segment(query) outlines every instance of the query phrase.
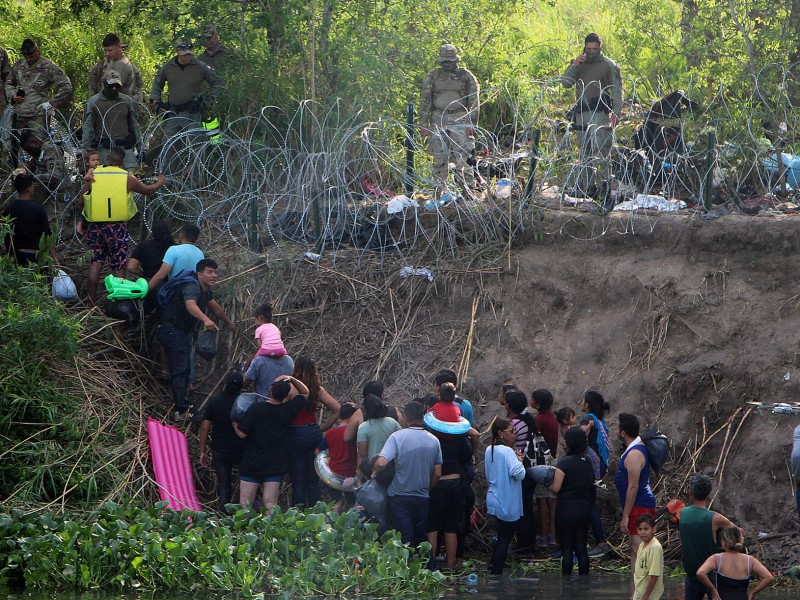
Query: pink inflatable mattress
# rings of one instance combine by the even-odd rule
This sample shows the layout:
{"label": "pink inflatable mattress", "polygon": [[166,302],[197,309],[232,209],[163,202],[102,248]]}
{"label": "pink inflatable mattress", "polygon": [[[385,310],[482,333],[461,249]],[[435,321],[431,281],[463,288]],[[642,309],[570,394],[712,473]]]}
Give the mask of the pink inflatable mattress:
{"label": "pink inflatable mattress", "polygon": [[169,502],[169,508],[175,510],[182,510],[187,509],[200,512],[201,507],[198,499],[189,457],[187,440],[183,433],[173,427],[164,425],[152,418],[148,418],[147,426],[150,443],[155,477],[161,498]]}

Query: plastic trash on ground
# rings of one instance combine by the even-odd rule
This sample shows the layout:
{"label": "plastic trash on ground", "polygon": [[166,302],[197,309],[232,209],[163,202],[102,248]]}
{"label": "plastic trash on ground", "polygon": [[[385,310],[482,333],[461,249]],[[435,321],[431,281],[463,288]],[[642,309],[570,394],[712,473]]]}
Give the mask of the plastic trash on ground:
{"label": "plastic trash on ground", "polygon": [[656,210],[660,212],[678,212],[679,210],[687,208],[687,204],[682,201],[673,199],[669,200],[661,196],[640,194],[632,200],[619,203],[614,207],[613,211],[634,211],[644,209]]}
{"label": "plastic trash on ground", "polygon": [[56,275],[53,280],[52,285],[52,297],[57,300],[64,301],[73,301],[78,300],[78,294],[76,286],[73,280],[62,270],[58,270]]}
{"label": "plastic trash on ground", "polygon": [[[786,153],[782,153],[781,157],[784,167],[784,174],[786,178],[786,182],[789,189],[793,189],[797,187],[800,180],[800,156]],[[763,164],[768,174],[773,176],[777,176],[779,172],[779,167],[776,154],[772,154],[763,160]]]}
{"label": "plastic trash on ground", "polygon": [[390,199],[387,204],[387,214],[396,214],[401,212],[406,208],[418,208],[418,203],[414,200],[405,195],[398,195]]}
{"label": "plastic trash on ground", "polygon": [[513,189],[513,184],[511,180],[507,179],[498,179],[495,185],[494,191],[497,198],[505,199],[510,197]]}
{"label": "plastic trash on ground", "polygon": [[403,267],[399,272],[400,277],[405,279],[414,276],[423,276],[427,278],[429,282],[434,282],[434,274],[430,269],[424,268]]}
{"label": "plastic trash on ground", "polygon": [[450,192],[444,192],[438,200],[438,201],[432,198],[428,200],[423,204],[426,210],[432,211],[449,203],[456,199],[455,195]]}

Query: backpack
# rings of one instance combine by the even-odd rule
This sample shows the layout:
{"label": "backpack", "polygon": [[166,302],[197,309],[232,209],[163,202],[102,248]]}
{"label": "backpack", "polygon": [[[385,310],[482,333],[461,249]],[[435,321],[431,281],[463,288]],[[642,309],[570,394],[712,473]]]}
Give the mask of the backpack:
{"label": "backpack", "polygon": [[670,442],[666,435],[661,432],[656,425],[655,425],[640,435],[642,442],[646,448],[651,468],[657,473],[659,472],[665,463],[669,460],[670,450]]}
{"label": "backpack", "polygon": [[549,447],[543,436],[538,432],[529,437],[523,458],[523,465],[527,468],[535,466],[551,466],[552,458]]}
{"label": "backpack", "polygon": [[161,285],[157,292],[156,298],[158,306],[165,306],[171,303],[177,292],[184,284],[191,282],[197,282],[196,273],[187,269],[182,271]]}

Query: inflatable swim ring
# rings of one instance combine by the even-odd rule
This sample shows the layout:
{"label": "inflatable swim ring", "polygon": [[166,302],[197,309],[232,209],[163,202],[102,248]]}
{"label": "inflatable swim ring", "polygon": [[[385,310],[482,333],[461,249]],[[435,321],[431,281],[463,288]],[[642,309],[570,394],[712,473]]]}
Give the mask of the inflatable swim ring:
{"label": "inflatable swim ring", "polygon": [[424,415],[423,421],[425,425],[436,432],[455,435],[467,433],[471,427],[469,421],[462,417],[459,417],[459,420],[455,422],[448,422],[437,419],[430,411]]}
{"label": "inflatable swim ring", "polygon": [[316,455],[314,463],[316,472],[320,478],[325,484],[338,491],[348,492],[353,490],[356,479],[352,477],[345,478],[335,473],[330,469],[329,462],[329,455],[328,450],[324,450]]}

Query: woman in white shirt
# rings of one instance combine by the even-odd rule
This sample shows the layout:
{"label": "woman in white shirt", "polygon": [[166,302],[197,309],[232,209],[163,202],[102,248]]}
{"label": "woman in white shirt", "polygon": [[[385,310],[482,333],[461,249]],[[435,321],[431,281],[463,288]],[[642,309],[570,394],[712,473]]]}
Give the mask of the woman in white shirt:
{"label": "woman in white shirt", "polygon": [[516,438],[514,429],[510,421],[497,417],[491,427],[492,445],[485,450],[485,467],[486,477],[489,487],[487,494],[487,512],[497,519],[497,541],[489,564],[490,574],[501,575],[505,565],[507,554],[519,520],[523,515],[522,498],[522,481],[526,474],[520,455],[513,449]]}

